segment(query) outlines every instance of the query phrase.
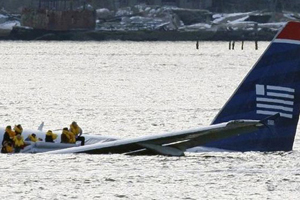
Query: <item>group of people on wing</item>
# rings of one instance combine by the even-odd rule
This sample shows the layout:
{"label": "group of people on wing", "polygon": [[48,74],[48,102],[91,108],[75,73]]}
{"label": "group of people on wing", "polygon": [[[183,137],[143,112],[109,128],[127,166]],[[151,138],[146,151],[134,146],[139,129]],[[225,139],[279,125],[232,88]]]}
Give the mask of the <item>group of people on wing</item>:
{"label": "group of people on wing", "polygon": [[[34,142],[43,141],[41,138],[37,138],[36,134],[33,133],[28,136],[25,141],[22,135],[23,130],[22,126],[19,124],[15,126],[13,130],[11,126],[6,127],[2,142],[2,146],[1,153],[19,153],[26,145],[26,141]],[[76,122],[72,122],[72,123],[69,130],[67,127],[63,128],[61,136],[61,143],[68,143],[73,144],[77,142],[75,141],[81,141],[81,145],[85,145],[85,138],[81,136],[82,134],[82,130],[78,125]],[[45,142],[50,142],[54,143],[55,139],[57,138],[57,134],[53,133],[51,130],[48,130],[45,136]]]}
{"label": "group of people on wing", "polygon": [[70,126],[70,129],[66,128],[68,127],[63,128],[63,130],[61,136],[61,143],[76,143],[76,141],[81,141],[81,143],[82,147],[85,143],[85,138],[81,136],[82,134],[82,130],[74,120]]}
{"label": "group of people on wing", "polygon": [[11,126],[8,126],[6,127],[2,142],[2,146],[1,153],[14,153],[12,152],[18,153],[25,147],[25,143],[22,135],[23,129],[21,125],[19,124],[15,126],[13,130]]}

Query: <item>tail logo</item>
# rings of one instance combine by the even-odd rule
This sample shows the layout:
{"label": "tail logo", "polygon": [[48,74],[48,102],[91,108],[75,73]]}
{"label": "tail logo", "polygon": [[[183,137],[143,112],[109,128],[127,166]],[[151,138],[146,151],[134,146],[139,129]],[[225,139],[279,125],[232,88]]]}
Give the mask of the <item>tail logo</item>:
{"label": "tail logo", "polygon": [[262,85],[256,84],[256,112],[257,114],[268,115],[274,115],[278,113],[279,113],[281,117],[289,118],[292,119],[293,117],[293,111],[294,99],[295,89],[286,87],[267,85]]}

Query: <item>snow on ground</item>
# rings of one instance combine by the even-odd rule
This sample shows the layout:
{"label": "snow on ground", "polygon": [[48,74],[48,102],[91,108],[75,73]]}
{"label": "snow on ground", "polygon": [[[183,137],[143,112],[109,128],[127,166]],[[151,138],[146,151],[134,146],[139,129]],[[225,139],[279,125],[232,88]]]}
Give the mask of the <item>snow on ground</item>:
{"label": "snow on ground", "polygon": [[[117,20],[108,22],[99,20],[97,24],[98,25],[97,29],[106,30],[157,30],[163,28],[163,30],[175,30],[186,31],[209,30],[221,28],[224,30],[242,30],[253,31],[256,25],[258,31],[263,28],[275,31],[281,28],[287,21],[300,19],[299,14],[290,12],[276,13],[271,13],[259,11],[232,13],[211,13],[211,20],[205,20],[188,25],[185,25],[175,11],[179,8],[165,6],[161,7],[143,5],[139,5],[134,7],[129,7],[120,9],[112,15],[114,19],[118,18],[121,20]],[[259,17],[270,16],[268,23],[260,23],[256,21],[250,21],[254,19],[252,16]],[[111,13],[114,11],[99,9],[98,12],[105,13]],[[186,14],[194,10],[185,9]],[[194,15],[191,13],[191,19]]]}
{"label": "snow on ground", "polygon": [[0,29],[13,30],[11,29],[15,26],[20,26],[20,22],[15,20],[16,21],[7,21],[3,23],[0,24]]}
{"label": "snow on ground", "polygon": [[[300,20],[300,14],[291,12],[275,13],[259,11],[232,13],[215,13],[203,12],[204,14],[199,14],[202,19],[198,19],[191,24],[185,25],[181,17],[189,18],[189,12],[190,14],[190,18],[193,19],[195,10],[185,9],[168,6],[164,6],[160,7],[158,6],[136,5],[138,6],[122,8],[116,11],[113,11],[106,8],[101,8],[96,10],[97,15],[96,30],[172,30],[188,31],[207,30],[217,30],[220,28],[223,30],[245,30],[249,31],[254,30],[254,26],[257,26],[259,32],[262,28],[274,31],[278,30],[285,25],[285,23],[291,20]],[[13,26],[20,26],[20,22],[16,20],[13,20],[7,15],[0,14],[0,29],[5,30],[11,30]],[[256,21],[252,21],[254,16],[259,17],[270,16],[270,20],[266,23],[260,23]],[[211,20],[208,16],[207,19],[203,16],[208,13],[211,14]],[[180,16],[177,11],[184,11],[184,16]]]}

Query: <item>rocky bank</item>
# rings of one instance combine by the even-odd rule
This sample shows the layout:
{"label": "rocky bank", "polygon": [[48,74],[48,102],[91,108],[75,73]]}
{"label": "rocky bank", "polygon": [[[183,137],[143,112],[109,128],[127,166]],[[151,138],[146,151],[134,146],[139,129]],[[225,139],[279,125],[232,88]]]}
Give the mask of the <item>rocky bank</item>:
{"label": "rocky bank", "polygon": [[155,41],[181,41],[210,40],[221,40],[225,41],[232,40],[271,40],[280,28],[284,26],[287,21],[300,21],[300,14],[286,11],[278,13],[263,11],[256,11],[244,13],[214,13],[204,10],[199,10],[185,9],[174,7],[166,7],[139,5],[138,6],[123,8],[115,12],[104,8],[96,10],[97,16],[97,24],[95,30],[74,30],[62,32],[39,30],[34,30],[29,27],[22,27],[18,20],[18,16],[9,15],[4,13],[0,15],[0,38],[4,40],[72,40],[83,41],[94,40],[98,41],[107,40]]}

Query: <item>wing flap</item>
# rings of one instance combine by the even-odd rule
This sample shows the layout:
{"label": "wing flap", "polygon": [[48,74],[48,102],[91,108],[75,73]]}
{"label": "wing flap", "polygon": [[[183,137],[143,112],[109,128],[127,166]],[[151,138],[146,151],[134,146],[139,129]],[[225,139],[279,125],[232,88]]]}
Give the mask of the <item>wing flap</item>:
{"label": "wing flap", "polygon": [[184,151],[189,148],[195,147],[197,146],[201,146],[209,142],[214,141],[220,140],[226,138],[233,136],[237,136],[257,130],[260,127],[258,126],[251,126],[241,127],[243,126],[236,127],[233,126],[229,127],[225,127],[224,129],[220,130],[213,131],[209,131],[205,134],[202,135],[198,137],[196,137],[191,140],[185,141],[181,143],[173,144],[170,145],[170,147],[172,147],[180,149]]}
{"label": "wing flap", "polygon": [[[184,153],[188,149],[194,147],[203,145],[209,142],[214,141],[232,136],[238,135],[251,132],[256,130],[265,125],[261,121],[249,122],[241,120],[236,121],[232,121],[225,126],[220,128],[203,131],[200,131],[189,134],[185,138],[185,140],[181,140],[179,141],[166,144],[166,143],[162,146],[154,144],[148,143],[151,141],[148,141],[147,145],[142,146],[146,148],[129,155],[141,155],[150,154],[149,150],[150,151],[155,152],[162,155],[179,156],[175,154],[168,154],[168,149],[172,149],[172,150]],[[163,149],[162,153],[157,151],[162,149]]]}
{"label": "wing flap", "polygon": [[148,150],[153,151],[158,154],[162,155],[171,156],[183,156],[184,154],[184,152],[183,151],[173,147],[163,146],[153,144],[145,143],[139,143],[139,145],[147,149]]}
{"label": "wing flap", "polygon": [[196,146],[200,146],[208,142],[214,141],[233,136],[251,132],[257,130],[265,125],[259,121],[255,120],[234,120],[236,121],[231,121],[226,124],[227,125],[211,129],[197,130],[184,134],[167,138],[158,138],[157,140],[147,141],[147,143],[158,144],[170,147],[173,147],[182,151],[184,151],[189,148],[195,147]]}

